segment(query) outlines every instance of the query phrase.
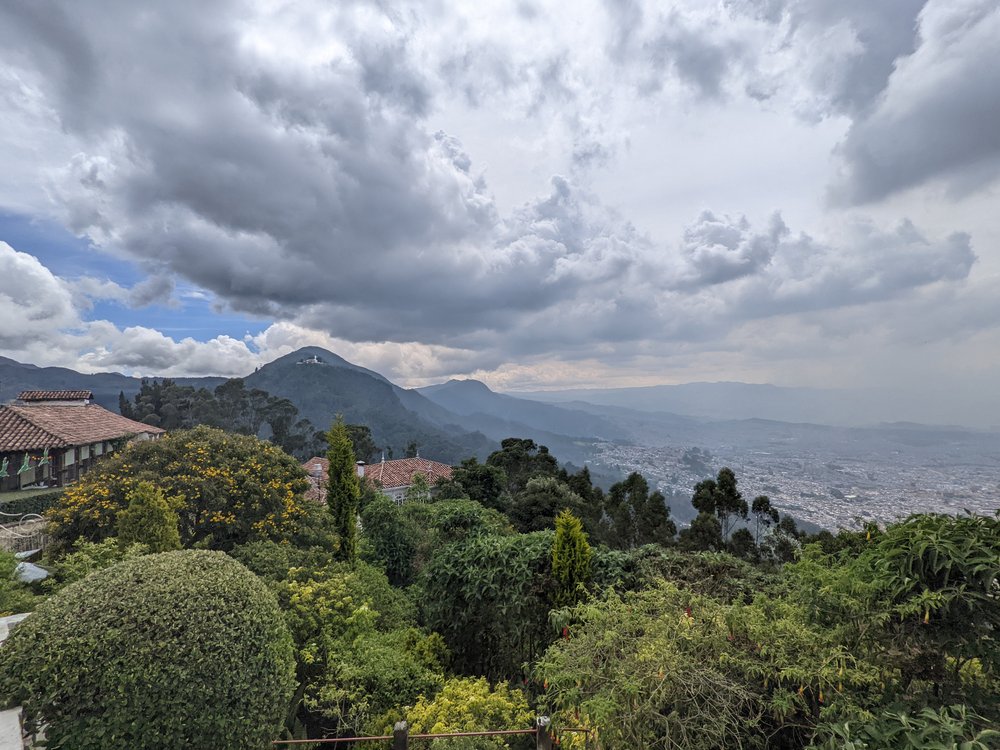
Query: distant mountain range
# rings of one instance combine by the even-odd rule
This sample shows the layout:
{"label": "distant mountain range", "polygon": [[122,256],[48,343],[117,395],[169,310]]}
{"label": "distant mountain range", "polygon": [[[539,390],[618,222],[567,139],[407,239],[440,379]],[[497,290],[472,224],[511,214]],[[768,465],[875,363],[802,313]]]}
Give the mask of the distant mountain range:
{"label": "distant mountain range", "polygon": [[[14,399],[23,390],[92,390],[95,402],[117,413],[119,393],[123,392],[130,399],[139,391],[142,379],[114,373],[83,374],[68,368],[54,367],[38,367],[34,365],[21,363],[7,357],[0,357],[0,403]],[[179,384],[212,389],[227,379],[219,377],[202,377],[198,378],[171,378]]]}
{"label": "distant mountain range", "polygon": [[[621,439],[627,433],[603,418],[570,408],[545,405],[496,394],[477,381],[454,381],[422,390],[402,389],[380,374],[354,364],[322,348],[306,347],[265,365],[243,378],[247,388],[259,388],[277,396],[287,398],[320,430],[329,426],[338,413],[348,422],[369,425],[377,445],[390,447],[397,457],[414,441],[423,456],[455,464],[472,454],[483,459],[507,436],[529,437],[546,446],[563,461],[584,462],[595,439]],[[96,403],[117,412],[120,392],[130,399],[139,391],[141,379],[117,373],[83,374],[67,368],[39,367],[0,357],[0,401],[12,400],[23,390],[90,389]],[[226,379],[206,376],[202,378],[171,378],[181,384],[213,389]]]}
{"label": "distant mountain range", "polygon": [[734,382],[696,382],[686,384],[606,389],[578,389],[514,392],[508,395],[547,403],[565,405],[580,402],[596,405],[619,407],[646,412],[652,411],[717,420],[763,419],[795,423],[809,423],[837,426],[868,426],[906,421],[935,425],[950,425],[958,423],[976,428],[995,428],[1000,422],[1000,397],[993,397],[988,403],[981,400],[963,407],[894,389],[817,389]]}

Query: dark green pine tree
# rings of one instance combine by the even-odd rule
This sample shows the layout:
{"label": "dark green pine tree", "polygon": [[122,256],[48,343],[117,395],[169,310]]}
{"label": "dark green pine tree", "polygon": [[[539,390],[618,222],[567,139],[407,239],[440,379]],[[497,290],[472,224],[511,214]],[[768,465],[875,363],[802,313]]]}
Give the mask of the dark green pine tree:
{"label": "dark green pine tree", "polygon": [[130,419],[134,418],[134,412],[132,406],[126,397],[123,391],[120,391],[118,402],[120,415]]}
{"label": "dark green pine tree", "polygon": [[357,556],[357,518],[360,494],[359,482],[351,439],[344,423],[342,415],[338,415],[327,436],[329,449],[327,455],[329,464],[327,490],[327,505],[335,521],[335,527],[340,539],[338,558],[353,564]]}

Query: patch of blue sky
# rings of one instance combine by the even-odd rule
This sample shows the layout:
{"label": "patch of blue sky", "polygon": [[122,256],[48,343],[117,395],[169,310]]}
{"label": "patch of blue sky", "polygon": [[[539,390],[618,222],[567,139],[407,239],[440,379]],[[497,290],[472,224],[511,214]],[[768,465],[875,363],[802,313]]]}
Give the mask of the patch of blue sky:
{"label": "patch of blue sky", "polygon": [[94,247],[88,238],[76,236],[55,222],[24,215],[0,211],[0,239],[18,251],[33,255],[55,275],[70,280],[85,276],[108,279],[126,287],[132,286],[144,277],[137,265],[101,252]]}
{"label": "patch of blue sky", "polygon": [[[270,325],[272,321],[227,311],[211,293],[182,282],[176,286],[171,304],[159,303],[136,309],[116,300],[94,300],[92,309],[80,311],[84,320],[107,320],[122,329],[137,326],[155,329],[175,340],[191,338],[197,341],[207,341],[223,334],[238,339],[259,334]],[[0,239],[19,251],[33,255],[56,276],[68,280],[88,276],[112,281],[127,289],[144,280],[145,275],[138,264],[100,251],[85,237],[77,237],[55,222],[0,211]]]}

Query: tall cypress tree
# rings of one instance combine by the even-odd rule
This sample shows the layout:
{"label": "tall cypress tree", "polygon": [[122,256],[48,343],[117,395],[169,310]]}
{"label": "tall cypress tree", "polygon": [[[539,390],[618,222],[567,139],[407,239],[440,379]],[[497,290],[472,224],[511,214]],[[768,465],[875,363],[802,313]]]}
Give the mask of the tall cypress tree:
{"label": "tall cypress tree", "polygon": [[360,489],[352,443],[342,416],[338,415],[327,436],[329,449],[327,455],[329,464],[327,490],[327,501],[328,507],[335,520],[335,526],[340,539],[339,559],[354,564],[357,554],[357,518],[360,493]]}
{"label": "tall cypress tree", "polygon": [[583,591],[591,578],[591,564],[592,552],[580,520],[567,509],[560,512],[555,521],[556,529],[552,555],[552,569],[556,587],[554,602],[556,606],[571,606],[580,600]]}

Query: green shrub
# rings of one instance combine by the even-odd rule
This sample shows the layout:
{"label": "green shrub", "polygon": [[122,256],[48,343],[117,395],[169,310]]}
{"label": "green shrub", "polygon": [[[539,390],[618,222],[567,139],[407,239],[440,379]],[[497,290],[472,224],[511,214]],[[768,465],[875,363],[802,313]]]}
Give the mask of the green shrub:
{"label": "green shrub", "polygon": [[15,577],[15,570],[18,562],[13,553],[0,550],[0,617],[30,611],[34,608],[37,598],[27,586],[17,581]]}
{"label": "green shrub", "polygon": [[872,721],[849,721],[821,728],[823,741],[809,746],[809,750],[939,750],[943,748],[960,748],[964,750],[993,750],[1000,747],[1000,732],[983,727],[984,721],[970,712],[962,705],[938,708],[927,708],[914,712],[888,710]]}
{"label": "green shrub", "polygon": [[45,602],[15,630],[0,652],[0,699],[11,705],[22,705],[29,728],[45,725],[46,747],[79,750],[118,747],[140,750],[265,748],[278,734],[292,695],[294,665],[291,639],[274,597],[251,572],[224,554],[206,551],[177,551],[145,556],[115,565],[69,586]]}
{"label": "green shrub", "polygon": [[119,514],[117,519],[119,542],[125,547],[134,543],[144,544],[153,552],[164,552],[182,548],[178,528],[178,516],[174,508],[183,505],[183,498],[166,498],[161,490],[149,482],[141,482],[127,495],[129,506]]}
{"label": "green shrub", "polygon": [[0,502],[0,513],[12,515],[37,514],[42,514],[55,505],[65,489],[59,488],[47,492],[43,492]]}
{"label": "green shrub", "polygon": [[125,560],[140,557],[151,552],[146,545],[140,544],[122,545],[116,537],[111,537],[99,543],[79,540],[73,552],[45,565],[54,573],[52,577],[43,582],[43,587],[50,591],[85,578],[97,570],[102,570]]}

